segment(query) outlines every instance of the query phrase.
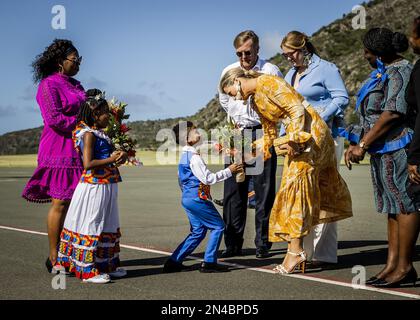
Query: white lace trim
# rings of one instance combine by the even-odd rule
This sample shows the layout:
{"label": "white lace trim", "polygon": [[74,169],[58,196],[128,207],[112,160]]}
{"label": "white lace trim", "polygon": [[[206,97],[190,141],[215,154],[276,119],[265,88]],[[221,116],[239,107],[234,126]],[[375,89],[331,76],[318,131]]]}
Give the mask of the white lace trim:
{"label": "white lace trim", "polygon": [[110,144],[112,145],[112,141],[111,140],[106,134],[106,133],[101,130],[99,130],[93,129],[87,126],[83,126],[85,127],[79,131],[75,136],[77,138],[76,145],[79,146],[83,137],[85,133],[89,132],[93,133],[96,137],[104,139]]}

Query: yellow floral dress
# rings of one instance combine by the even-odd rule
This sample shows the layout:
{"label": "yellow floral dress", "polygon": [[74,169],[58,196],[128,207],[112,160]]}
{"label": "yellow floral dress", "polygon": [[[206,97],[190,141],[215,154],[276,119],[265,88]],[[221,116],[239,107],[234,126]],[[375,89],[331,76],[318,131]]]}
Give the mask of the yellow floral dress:
{"label": "yellow floral dress", "polygon": [[[269,75],[262,75],[257,80],[257,85],[254,97],[254,107],[259,115],[261,120],[264,132],[264,160],[270,157],[269,147],[274,146],[278,154],[279,152],[278,146],[292,141],[304,146],[305,151],[296,157],[290,158],[286,156],[284,163],[283,174],[280,188],[276,195],[269,222],[269,242],[289,241],[295,238],[300,238],[306,235],[314,225],[341,220],[352,216],[352,205],[350,193],[346,184],[337,170],[334,145],[334,141],[327,125],[307,101],[282,78]],[[287,134],[277,139],[277,125],[279,121],[283,122]]]}

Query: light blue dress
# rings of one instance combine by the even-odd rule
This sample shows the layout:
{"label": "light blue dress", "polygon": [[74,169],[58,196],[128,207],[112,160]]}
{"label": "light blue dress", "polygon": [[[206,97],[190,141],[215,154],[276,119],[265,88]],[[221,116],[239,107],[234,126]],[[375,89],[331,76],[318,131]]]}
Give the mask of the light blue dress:
{"label": "light blue dress", "polygon": [[[338,136],[338,127],[344,127],[344,112],[349,102],[349,97],[339,70],[336,65],[322,59],[314,53],[311,58],[307,69],[301,77],[298,86],[296,90],[312,105],[332,130],[332,134],[334,138]],[[286,75],[285,80],[293,86],[292,82],[293,78],[297,71],[297,67],[292,67]]]}

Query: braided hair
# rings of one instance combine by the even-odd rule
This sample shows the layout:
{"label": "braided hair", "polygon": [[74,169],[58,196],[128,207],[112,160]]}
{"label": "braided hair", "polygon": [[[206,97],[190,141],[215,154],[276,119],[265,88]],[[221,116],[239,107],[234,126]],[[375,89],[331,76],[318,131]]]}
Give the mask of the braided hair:
{"label": "braided hair", "polygon": [[98,89],[90,89],[86,91],[87,99],[82,105],[78,115],[77,123],[82,121],[90,127],[94,126],[95,120],[94,116],[95,110],[100,109],[103,105],[107,105],[107,101],[103,98],[95,98],[103,93]]}
{"label": "braided hair", "polygon": [[59,65],[65,60],[67,56],[74,52],[78,52],[70,40],[60,39],[55,39],[49,46],[45,48],[44,52],[38,55],[32,63],[33,73],[33,79],[35,83],[40,81],[50,75],[59,70]]}
{"label": "braided hair", "polygon": [[394,32],[387,28],[372,28],[364,35],[363,39],[363,43],[366,49],[367,49],[377,56],[382,57],[391,57],[403,52],[404,52],[408,49],[409,45],[407,37],[403,34],[398,32]]}

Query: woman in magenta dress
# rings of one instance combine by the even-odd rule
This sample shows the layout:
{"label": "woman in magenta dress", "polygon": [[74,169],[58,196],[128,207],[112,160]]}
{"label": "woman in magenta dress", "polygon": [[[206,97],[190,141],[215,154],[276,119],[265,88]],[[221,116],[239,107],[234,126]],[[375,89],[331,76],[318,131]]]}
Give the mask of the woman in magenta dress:
{"label": "woman in magenta dress", "polygon": [[61,269],[56,263],[57,257],[57,246],[64,221],[71,198],[81,176],[83,169],[82,161],[73,144],[72,137],[72,132],[75,128],[78,114],[81,105],[86,99],[85,91],[78,81],[72,78],[78,73],[82,57],[79,57],[78,51],[69,40],[55,39],[47,49],[37,57],[33,63],[34,82],[39,83],[36,99],[39,105],[43,119],[44,127],[40,140],[38,154],[38,166],[23,191],[22,196],[29,201],[40,203],[52,202],[48,215],[47,223],[50,251],[46,266],[49,272],[56,273]]}

